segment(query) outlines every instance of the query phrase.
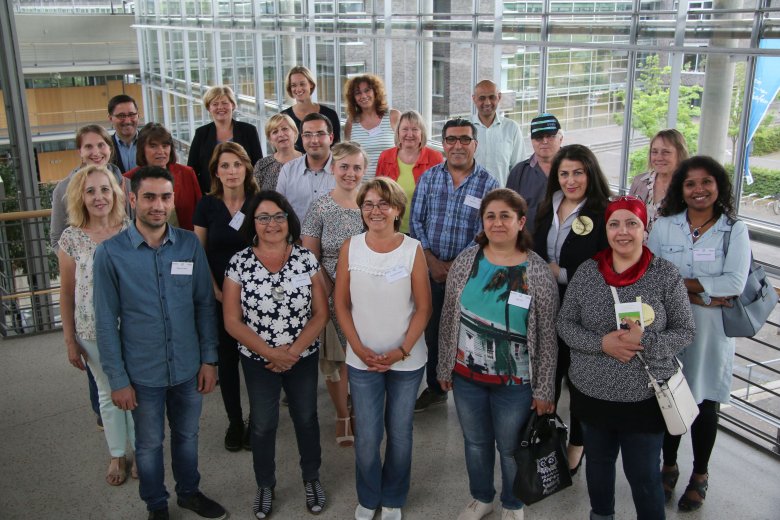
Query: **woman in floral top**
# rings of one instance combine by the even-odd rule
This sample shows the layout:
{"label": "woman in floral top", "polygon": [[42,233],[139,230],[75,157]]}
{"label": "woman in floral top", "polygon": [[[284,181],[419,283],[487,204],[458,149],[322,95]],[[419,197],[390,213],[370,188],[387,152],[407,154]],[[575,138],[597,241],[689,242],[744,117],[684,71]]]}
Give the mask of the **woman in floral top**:
{"label": "woman in floral top", "polygon": [[[337,186],[329,193],[316,200],[308,212],[302,233],[302,244],[319,258],[325,271],[322,278],[326,283],[326,293],[331,296],[336,273],[336,265],[340,249],[346,239],[363,232],[364,226],[360,210],[357,203],[357,195],[368,160],[367,155],[358,144],[347,141],[335,145],[332,149],[332,168]],[[337,413],[336,440],[341,447],[353,446],[354,441],[350,420],[346,363],[346,340],[335,318],[332,297],[329,302],[331,320],[327,323],[323,339],[323,351],[320,362],[320,368],[326,380],[328,390]]]}
{"label": "woman in floral top", "polygon": [[252,245],[234,255],[228,264],[222,289],[225,328],[238,342],[250,404],[251,441],[257,490],[253,508],[255,518],[265,518],[271,513],[275,476],[275,445],[281,388],[285,391],[297,438],[307,507],[312,514],[321,512],[325,504],[325,495],[319,480],[321,457],[320,437],[317,413],[318,359],[319,335],[328,317],[327,302],[317,260],[311,252],[296,244],[300,237],[300,222],[286,198],[274,191],[262,191],[251,200],[241,231]]}
{"label": "woman in floral top", "polygon": [[[68,220],[71,224],[60,236],[58,254],[60,273],[60,300],[63,330],[70,364],[83,371],[88,364],[96,380],[104,431],[111,457],[106,480],[109,485],[118,486],[125,482],[127,475],[127,445],[134,446],[134,425],[131,412],[119,410],[112,402],[110,385],[101,365],[96,338],[93,299],[93,280],[92,275],[93,255],[98,244],[120,232],[125,226],[124,194],[112,172],[104,166],[92,165],[81,169],[71,177],[66,194]],[[133,466],[133,478],[137,476]]]}

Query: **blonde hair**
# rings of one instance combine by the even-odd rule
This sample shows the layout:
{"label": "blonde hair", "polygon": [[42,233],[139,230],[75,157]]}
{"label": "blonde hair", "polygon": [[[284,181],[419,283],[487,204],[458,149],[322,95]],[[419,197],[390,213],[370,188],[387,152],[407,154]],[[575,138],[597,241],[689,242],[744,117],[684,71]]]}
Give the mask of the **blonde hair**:
{"label": "blonde hair", "polygon": [[428,135],[427,126],[421,114],[415,110],[411,110],[403,113],[400,117],[395,129],[395,143],[397,147],[400,147],[401,142],[400,133],[400,129],[401,125],[404,121],[408,121],[418,127],[421,133],[421,137],[420,150],[426,146],[428,141]]}
{"label": "blonde hair", "polygon": [[368,167],[369,160],[367,155],[363,148],[358,143],[351,141],[344,141],[336,144],[331,148],[332,164],[338,162],[347,157],[358,154],[362,155],[364,162],[364,168]]}
{"label": "blonde hair", "polygon": [[653,143],[659,139],[672,146],[676,149],[677,155],[677,164],[674,169],[676,170],[680,163],[689,158],[689,154],[686,141],[682,133],[675,129],[667,129],[659,131],[651,140],[648,151],[648,169],[652,169],[651,160]]}
{"label": "blonde hair", "polygon": [[68,222],[72,227],[84,228],[89,221],[90,217],[83,198],[85,185],[89,175],[96,173],[103,173],[107,178],[112,191],[113,205],[108,217],[109,224],[113,226],[121,224],[125,217],[125,196],[113,173],[106,166],[90,165],[77,171],[71,178],[66,191]]}
{"label": "blonde hair", "polygon": [[224,192],[224,188],[222,183],[217,174],[218,167],[220,156],[225,153],[231,153],[237,156],[245,168],[245,178],[243,184],[246,198],[249,198],[260,190],[254,178],[251,160],[243,147],[239,144],[229,141],[218,144],[213,151],[209,164],[209,171],[211,179],[211,188],[209,194],[222,200]]}
{"label": "blonde hair", "polygon": [[313,94],[316,89],[317,85],[313,74],[310,69],[304,66],[299,65],[293,67],[289,70],[285,80],[285,90],[289,97],[292,98],[294,97],[292,93],[291,82],[291,76],[294,74],[299,74],[304,76],[309,83],[311,87],[311,93]]}
{"label": "blonde hair", "polygon": [[297,141],[299,133],[297,126],[291,117],[283,113],[279,113],[270,117],[265,126],[264,131],[267,139],[271,139],[271,133],[285,123],[292,129],[295,135],[292,141]]}
{"label": "blonde hair", "polygon": [[356,199],[358,206],[362,207],[368,191],[373,190],[385,201],[391,206],[399,211],[398,219],[394,221],[394,228],[397,233],[400,229],[401,222],[405,213],[407,202],[407,196],[399,184],[391,179],[386,177],[376,177],[370,181],[363,183],[360,187]]}
{"label": "blonde hair", "polygon": [[233,91],[228,85],[223,85],[221,86],[216,86],[209,88],[203,98],[203,103],[206,109],[208,110],[211,103],[216,99],[220,97],[225,97],[232,103],[234,110],[237,106],[237,101]]}

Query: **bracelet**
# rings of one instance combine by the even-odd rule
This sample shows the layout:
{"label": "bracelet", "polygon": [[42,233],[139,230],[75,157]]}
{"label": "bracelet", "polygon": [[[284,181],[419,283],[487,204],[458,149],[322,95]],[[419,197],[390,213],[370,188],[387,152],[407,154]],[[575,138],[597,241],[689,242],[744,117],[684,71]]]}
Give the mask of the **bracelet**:
{"label": "bracelet", "polygon": [[410,355],[410,354],[401,347],[399,345],[398,349],[402,352],[402,360],[400,361],[404,361],[411,356]]}

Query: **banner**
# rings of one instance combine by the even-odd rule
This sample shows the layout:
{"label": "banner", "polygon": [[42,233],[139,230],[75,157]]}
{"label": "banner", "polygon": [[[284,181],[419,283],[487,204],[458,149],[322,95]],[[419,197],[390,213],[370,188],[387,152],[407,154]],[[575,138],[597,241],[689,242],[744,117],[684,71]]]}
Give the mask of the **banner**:
{"label": "banner", "polygon": [[[752,146],[752,140],[761,122],[766,115],[770,105],[780,89],[780,56],[760,56],[757,60],[750,109],[750,114],[748,125],[747,147],[745,157],[744,180],[749,185],[754,182],[749,168],[749,159]],[[759,48],[766,49],[780,49],[780,39],[761,39]]]}

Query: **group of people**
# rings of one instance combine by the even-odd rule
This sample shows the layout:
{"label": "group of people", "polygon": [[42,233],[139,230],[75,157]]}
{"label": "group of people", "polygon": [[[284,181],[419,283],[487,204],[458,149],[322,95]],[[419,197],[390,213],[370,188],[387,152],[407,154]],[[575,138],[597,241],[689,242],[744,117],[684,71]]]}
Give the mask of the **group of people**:
{"label": "group of people", "polygon": [[[116,486],[135,476],[151,519],[169,518],[162,449],[167,413],[178,505],[207,518],[225,518],[225,509],[200,491],[196,448],[202,396],[219,384],[228,422],[223,444],[228,451],[251,450],[257,490],[251,507],[255,519],[272,515],[276,481],[275,444],[281,403],[287,404],[295,431],[306,507],[314,515],[324,510],[327,496],[320,480],[321,452],[317,389],[321,372],[335,409],[335,443],[342,448],[355,447],[356,520],[401,519],[411,483],[413,414],[446,402],[451,391],[462,430],[470,498],[457,520],[478,520],[493,511],[496,449],[501,466],[501,520],[523,519],[523,503],[512,494],[518,436],[530,415],[554,413],[566,378],[571,401],[569,467],[574,474],[584,462],[593,519],[614,517],[615,460],[620,451],[639,519],[662,519],[680,473],[676,458],[680,438],[667,435],[644,365],[660,380],[672,376],[679,356],[701,412],[692,428],[694,461],[691,478],[678,503],[681,510],[697,510],[706,498],[709,459],[714,444],[719,403],[728,402],[734,341],[724,335],[719,310],[743,290],[749,261],[747,229],[734,213],[730,181],[724,169],[710,157],[687,157],[686,143],[677,130],[663,130],[650,142],[649,171],[635,178],[628,195],[615,198],[593,152],[583,145],[564,145],[561,125],[553,114],[540,114],[531,121],[532,154],[525,160],[518,124],[497,114],[501,95],[490,80],[474,88],[475,117],[448,119],[441,132],[442,154],[428,146],[428,128],[419,113],[388,108],[381,79],[372,75],[353,77],[344,88],[348,116],[341,141],[341,122],[333,110],[311,100],[317,83],[307,67],[292,68],[285,87],[295,104],[269,119],[264,130],[273,153],[263,156],[256,127],[234,120],[237,102],[230,87],[212,87],[203,98],[213,121],[195,131],[187,166],[177,163],[171,133],[155,122],[138,129],[138,107],[132,98],[118,95],[108,103],[114,137],[98,126],[83,127],[76,136],[82,163],[54,191],[51,237],[60,261],[63,328],[70,363],[94,375],[99,412],[111,456],[106,482]],[[241,405],[241,371],[249,400],[247,419]]]}

